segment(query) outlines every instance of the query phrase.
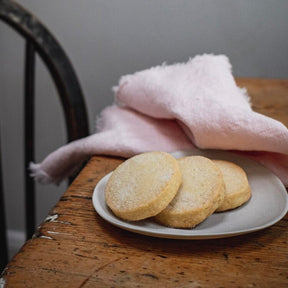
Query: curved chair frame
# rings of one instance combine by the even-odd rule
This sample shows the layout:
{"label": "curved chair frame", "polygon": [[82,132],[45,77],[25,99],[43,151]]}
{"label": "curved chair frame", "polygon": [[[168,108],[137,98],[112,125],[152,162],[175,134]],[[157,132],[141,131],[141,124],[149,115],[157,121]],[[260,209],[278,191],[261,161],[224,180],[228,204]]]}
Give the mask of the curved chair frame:
{"label": "curved chair frame", "polygon": [[[89,131],[87,115],[83,94],[75,72],[67,56],[61,46],[46,27],[34,16],[28,11],[14,1],[4,0],[0,0],[0,18],[24,37],[26,41],[25,66],[25,92],[24,90],[25,104],[24,110],[25,116],[25,169],[27,169],[29,162],[34,161],[34,85],[35,63],[35,54],[37,53],[46,65],[54,82],[60,97],[65,116],[68,142],[88,135]],[[28,176],[26,180],[25,188],[26,200],[26,235],[29,239],[33,234],[35,227],[35,206],[34,202],[35,194],[34,181]]]}

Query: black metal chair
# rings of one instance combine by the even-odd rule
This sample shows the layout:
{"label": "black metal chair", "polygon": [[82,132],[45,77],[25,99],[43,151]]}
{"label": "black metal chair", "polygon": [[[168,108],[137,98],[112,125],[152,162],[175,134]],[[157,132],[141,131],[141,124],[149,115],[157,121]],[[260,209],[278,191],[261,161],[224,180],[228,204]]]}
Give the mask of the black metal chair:
{"label": "black metal chair", "polygon": [[[33,235],[35,227],[35,189],[34,180],[29,177],[27,169],[29,163],[34,160],[34,91],[35,69],[35,54],[37,53],[46,65],[55,84],[61,101],[65,116],[68,142],[88,135],[89,131],[86,108],[81,88],[73,67],[64,51],[58,42],[50,32],[37,18],[24,8],[15,2],[7,0],[0,0],[0,19],[20,33],[26,42],[25,50],[24,93],[24,101],[25,105],[24,109],[25,153],[25,191],[26,235],[27,239]],[[2,177],[0,172],[0,206],[0,216],[1,220],[0,227],[1,231],[0,256],[0,272],[4,268],[7,262],[7,246],[4,207]],[[0,169],[1,167],[1,156],[0,158]]]}
{"label": "black metal chair", "polygon": [[8,258],[7,244],[6,233],[6,225],[5,220],[6,222],[5,212],[4,197],[3,192],[2,173],[2,166],[1,147],[1,126],[0,128],[0,214],[1,212],[0,219],[0,235],[1,239],[0,246],[1,244],[0,251],[0,271],[2,271]]}

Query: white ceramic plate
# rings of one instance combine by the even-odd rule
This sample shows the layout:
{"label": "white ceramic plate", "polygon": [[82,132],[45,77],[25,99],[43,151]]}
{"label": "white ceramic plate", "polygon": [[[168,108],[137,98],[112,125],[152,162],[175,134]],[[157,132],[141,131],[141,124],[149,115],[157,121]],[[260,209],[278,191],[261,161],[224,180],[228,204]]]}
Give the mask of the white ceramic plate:
{"label": "white ceramic plate", "polygon": [[220,238],[234,236],[261,230],[274,224],[284,217],[288,210],[288,199],[286,189],[280,180],[266,168],[251,160],[228,152],[211,150],[206,151],[195,150],[186,152],[180,151],[171,154],[175,157],[178,158],[190,155],[200,155],[208,157],[212,159],[219,159],[231,161],[239,165],[246,171],[252,192],[252,197],[247,203],[238,208],[231,211],[213,214],[193,229],[176,229],[163,226],[153,222],[151,219],[134,222],[127,222],[117,218],[107,206],[105,202],[104,192],[105,186],[111,174],[106,175],[103,179],[101,179],[95,188],[92,199],[94,207],[98,214],[104,219],[114,225],[123,229],[137,233],[156,237],[176,239],[205,239]]}

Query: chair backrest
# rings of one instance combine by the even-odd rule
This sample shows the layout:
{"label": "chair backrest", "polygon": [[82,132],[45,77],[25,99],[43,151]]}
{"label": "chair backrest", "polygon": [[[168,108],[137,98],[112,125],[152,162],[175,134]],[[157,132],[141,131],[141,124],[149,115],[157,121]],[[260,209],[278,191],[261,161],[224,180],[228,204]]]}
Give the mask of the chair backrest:
{"label": "chair backrest", "polygon": [[87,115],[83,94],[75,72],[66,54],[58,42],[51,33],[37,18],[24,8],[15,2],[7,0],[0,0],[0,19],[13,28],[24,37],[26,44],[25,49],[24,98],[25,108],[24,106],[25,156],[25,191],[26,213],[26,237],[30,238],[33,234],[35,227],[35,205],[34,196],[35,192],[34,181],[29,177],[27,168],[29,163],[34,160],[34,97],[35,63],[35,53],[39,55],[47,67],[54,82],[60,97],[65,117],[68,138],[68,142],[88,135],[89,131]]}
{"label": "chair backrest", "polygon": [[8,257],[7,247],[6,230],[6,225],[5,220],[6,222],[5,212],[4,197],[3,192],[2,173],[2,166],[1,147],[1,124],[0,127],[0,272],[1,272],[5,265]]}

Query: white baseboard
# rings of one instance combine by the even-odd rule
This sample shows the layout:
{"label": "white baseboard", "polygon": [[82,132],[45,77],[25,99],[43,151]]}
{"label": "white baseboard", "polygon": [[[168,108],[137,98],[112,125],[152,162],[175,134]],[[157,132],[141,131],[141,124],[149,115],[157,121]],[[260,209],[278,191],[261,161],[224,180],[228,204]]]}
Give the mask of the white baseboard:
{"label": "white baseboard", "polygon": [[11,259],[19,250],[25,242],[25,235],[24,231],[16,230],[11,230],[9,229],[7,233],[7,240],[9,249],[8,250],[9,259]]}

